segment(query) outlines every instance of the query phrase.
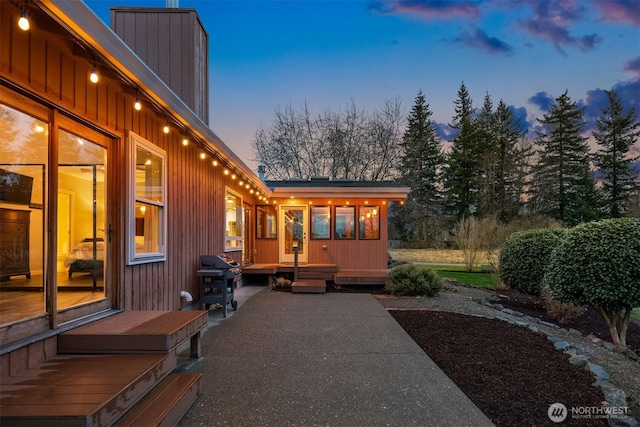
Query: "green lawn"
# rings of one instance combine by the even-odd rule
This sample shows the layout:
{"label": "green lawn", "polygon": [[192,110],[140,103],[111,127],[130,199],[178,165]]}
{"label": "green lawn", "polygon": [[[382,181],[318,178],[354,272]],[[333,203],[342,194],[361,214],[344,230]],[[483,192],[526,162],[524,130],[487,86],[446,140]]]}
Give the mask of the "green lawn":
{"label": "green lawn", "polygon": [[472,273],[456,271],[437,270],[438,274],[443,277],[454,279],[461,283],[477,287],[484,288],[489,288],[494,286],[496,282],[496,278],[493,274],[479,273]]}

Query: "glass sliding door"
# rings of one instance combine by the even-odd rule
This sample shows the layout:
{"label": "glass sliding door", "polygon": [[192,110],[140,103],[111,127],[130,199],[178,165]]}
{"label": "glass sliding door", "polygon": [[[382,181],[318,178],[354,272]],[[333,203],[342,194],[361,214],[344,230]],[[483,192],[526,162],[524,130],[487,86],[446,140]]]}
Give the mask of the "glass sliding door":
{"label": "glass sliding door", "polygon": [[[58,270],[58,291],[84,291],[84,298],[68,298],[58,295],[58,310],[74,305],[99,299],[104,297],[104,279],[106,259],[106,231],[108,227],[106,219],[106,177],[107,149],[75,133],[60,128],[58,150],[58,192],[70,196],[72,203],[58,203],[58,242],[68,240],[71,249],[64,259],[62,268]],[[69,229],[63,228],[63,224],[70,224]]]}
{"label": "glass sliding door", "polygon": [[[46,255],[45,250],[46,229],[45,225],[46,217],[45,209],[47,184],[49,124],[32,115],[0,103],[0,298],[0,324],[5,325],[22,320],[41,316],[47,313],[45,286]],[[46,114],[46,111],[35,111],[35,113]]]}
{"label": "glass sliding door", "polygon": [[57,327],[61,324],[112,307],[115,284],[109,282],[109,226],[115,222],[111,217],[108,201],[109,187],[108,159],[113,138],[39,103],[0,87],[0,345]]}

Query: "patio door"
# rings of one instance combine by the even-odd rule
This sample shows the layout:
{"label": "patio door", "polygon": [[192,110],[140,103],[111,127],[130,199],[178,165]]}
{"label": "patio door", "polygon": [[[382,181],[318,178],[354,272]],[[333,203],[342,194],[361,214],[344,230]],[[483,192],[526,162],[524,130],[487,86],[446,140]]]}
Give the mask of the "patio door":
{"label": "patio door", "polygon": [[308,226],[308,207],[305,205],[288,205],[280,207],[280,214],[279,241],[280,263],[293,263],[295,255],[294,249],[297,244],[298,250],[298,262],[303,264],[308,262],[308,246],[307,242]]}

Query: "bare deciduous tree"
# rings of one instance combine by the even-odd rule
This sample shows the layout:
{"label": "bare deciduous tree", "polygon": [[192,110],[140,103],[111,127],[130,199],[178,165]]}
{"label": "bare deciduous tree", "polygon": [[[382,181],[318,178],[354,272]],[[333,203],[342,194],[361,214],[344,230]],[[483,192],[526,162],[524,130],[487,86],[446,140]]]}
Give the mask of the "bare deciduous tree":
{"label": "bare deciduous tree", "polygon": [[292,178],[306,178],[314,176],[326,176],[334,179],[369,180],[378,181],[396,178],[398,164],[401,154],[401,143],[405,120],[401,110],[401,101],[397,100],[386,101],[382,109],[369,113],[358,109],[353,100],[346,110],[336,112],[328,110],[316,116],[313,115],[306,104],[297,110],[290,105],[283,108],[276,108],[274,122],[268,127],[261,126],[258,130],[253,144],[255,160],[266,166],[266,178],[280,180]]}

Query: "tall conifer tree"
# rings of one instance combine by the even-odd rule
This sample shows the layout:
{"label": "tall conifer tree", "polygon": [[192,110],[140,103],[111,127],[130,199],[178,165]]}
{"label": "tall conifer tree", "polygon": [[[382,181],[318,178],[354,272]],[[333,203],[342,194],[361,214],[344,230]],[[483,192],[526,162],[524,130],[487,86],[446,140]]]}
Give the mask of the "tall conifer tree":
{"label": "tall conifer tree", "polygon": [[463,82],[458,91],[458,99],[454,102],[456,114],[453,118],[453,123],[449,125],[458,132],[452,140],[452,149],[447,158],[447,167],[445,173],[445,184],[448,208],[450,212],[457,220],[475,213],[478,207],[478,182],[480,171],[479,145],[481,148],[480,134],[477,123],[473,116],[475,111],[467,89]]}
{"label": "tall conifer tree", "polygon": [[578,108],[576,102],[572,101],[566,91],[556,99],[548,114],[544,115],[542,120],[538,119],[545,131],[538,133],[539,159],[534,171],[531,189],[530,207],[532,211],[542,213],[571,225],[598,218],[598,201],[594,180],[590,172],[590,158],[587,140],[582,134],[585,123],[583,118],[584,108]]}
{"label": "tall conifer tree", "polygon": [[602,116],[596,120],[598,129],[594,136],[600,148],[594,156],[594,163],[602,175],[602,186],[605,202],[605,208],[608,216],[615,218],[623,216],[628,210],[630,197],[636,193],[640,188],[639,176],[640,172],[632,167],[632,162],[639,158],[629,156],[631,147],[640,140],[640,123],[635,118],[635,111],[633,107],[624,115],[622,101],[614,91],[605,91],[608,97],[609,104],[602,112]]}
{"label": "tall conifer tree", "polygon": [[436,135],[436,131],[431,119],[432,114],[426,101],[423,92],[419,91],[407,120],[407,126],[403,138],[403,144],[404,152],[401,163],[402,181],[412,188],[402,210],[401,222],[403,225],[401,234],[405,239],[423,241],[433,240],[437,235],[442,215],[442,198],[440,190],[440,173],[444,160],[441,143]]}

